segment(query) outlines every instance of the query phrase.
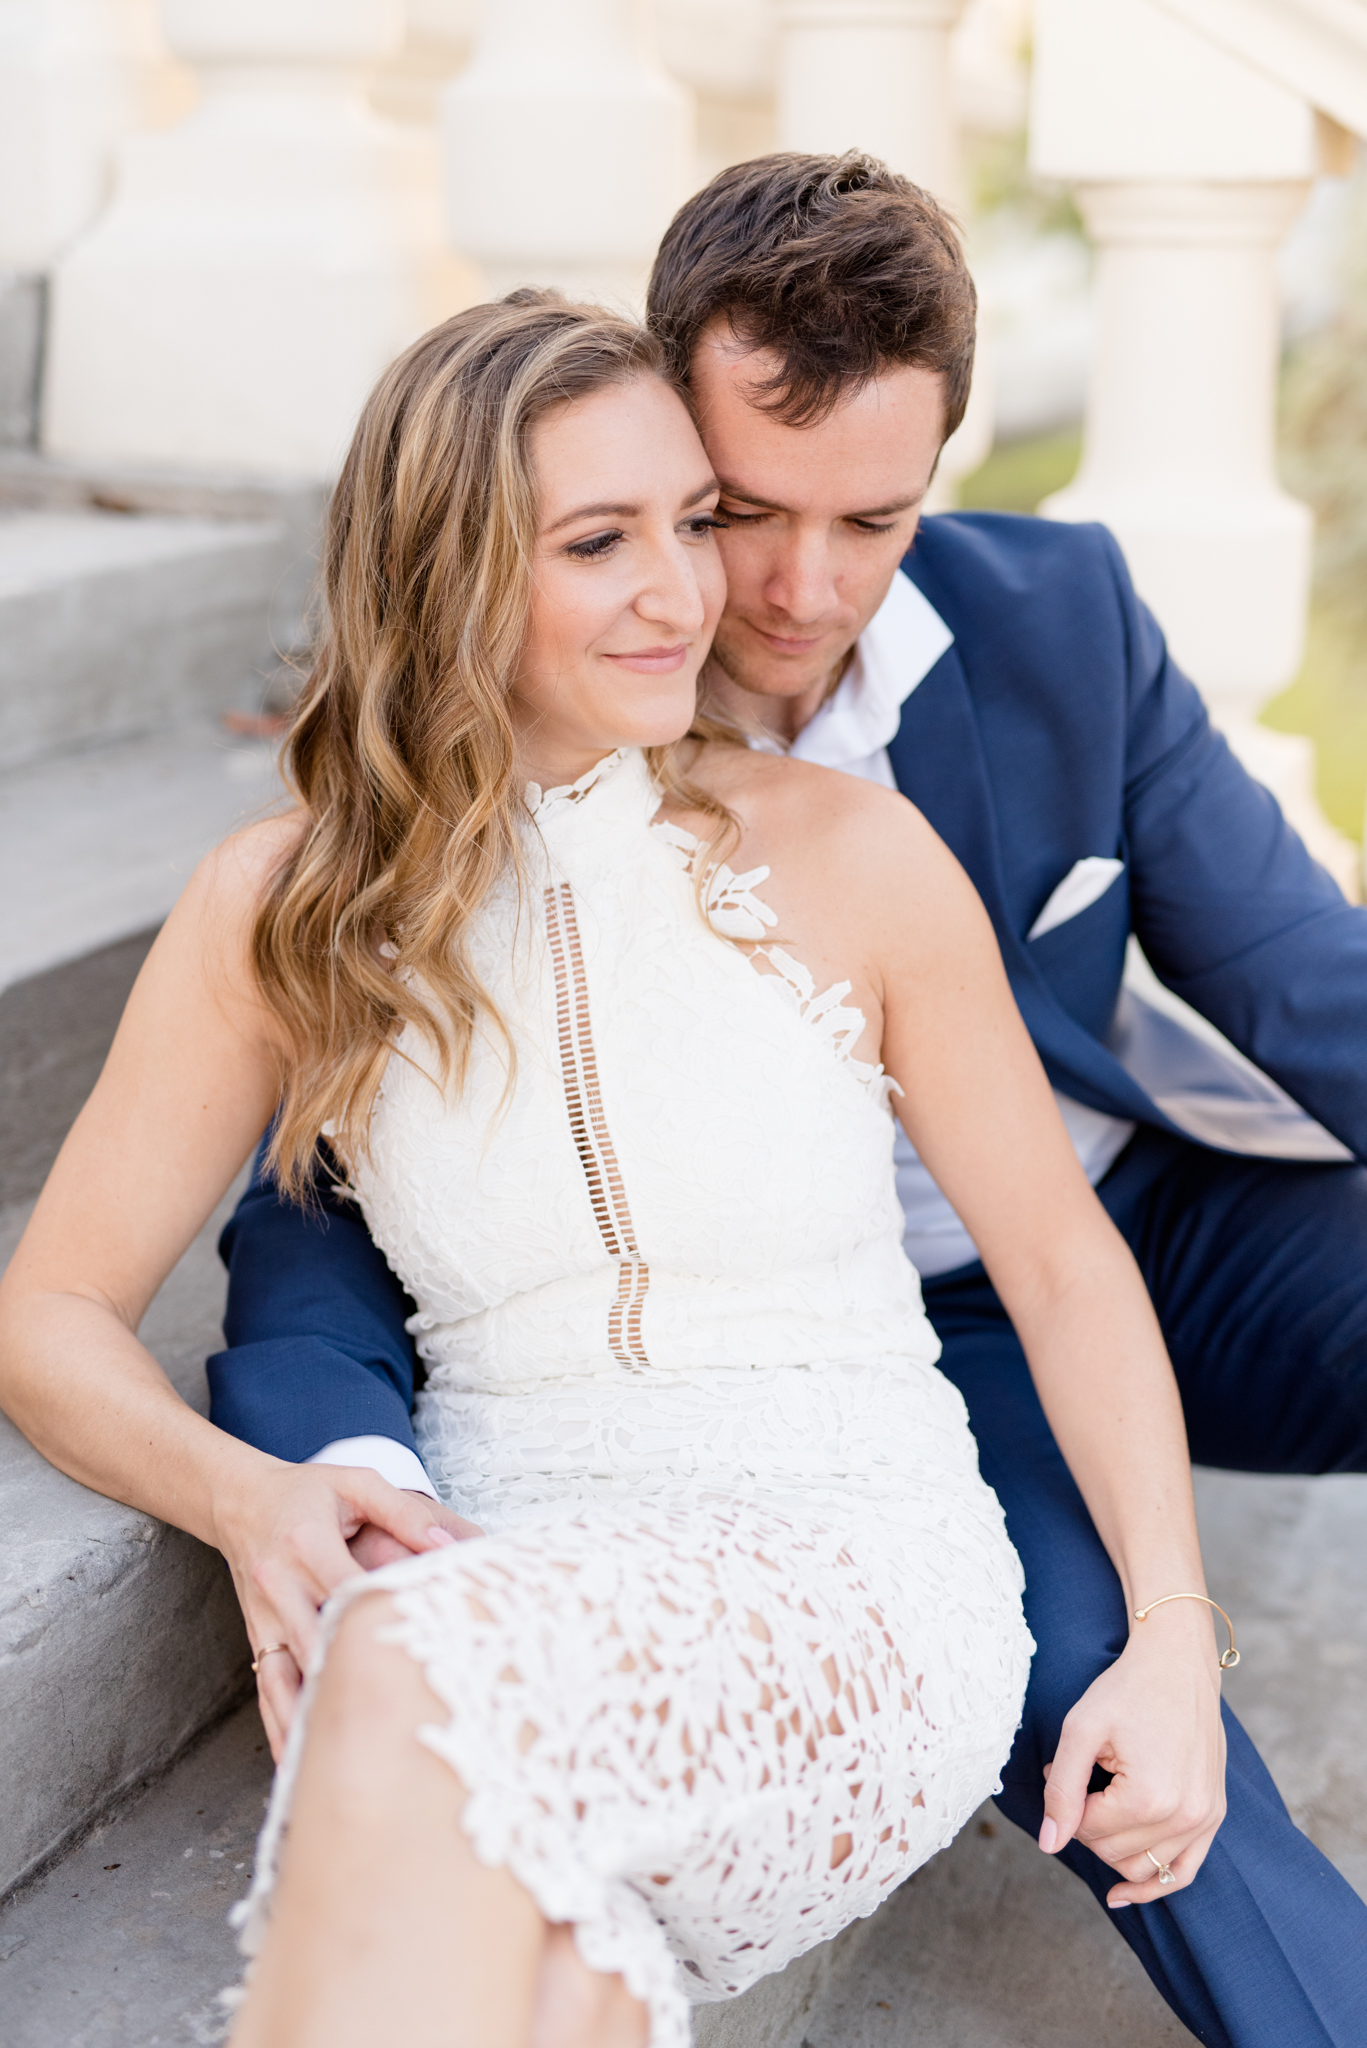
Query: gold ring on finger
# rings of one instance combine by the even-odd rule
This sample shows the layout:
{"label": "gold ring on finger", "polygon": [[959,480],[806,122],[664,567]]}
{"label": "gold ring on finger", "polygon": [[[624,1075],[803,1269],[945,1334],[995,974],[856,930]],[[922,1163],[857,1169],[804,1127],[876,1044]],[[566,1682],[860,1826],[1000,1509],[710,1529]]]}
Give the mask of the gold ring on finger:
{"label": "gold ring on finger", "polygon": [[1146,1849],[1144,1853],[1157,1872],[1160,1885],[1170,1885],[1176,1882],[1175,1876],[1169,1865],[1156,1857],[1151,1851]]}
{"label": "gold ring on finger", "polygon": [[253,1674],[258,1673],[263,1662],[269,1655],[279,1652],[289,1652],[290,1646],[286,1643],[276,1643],[258,1647],[250,1667]]}

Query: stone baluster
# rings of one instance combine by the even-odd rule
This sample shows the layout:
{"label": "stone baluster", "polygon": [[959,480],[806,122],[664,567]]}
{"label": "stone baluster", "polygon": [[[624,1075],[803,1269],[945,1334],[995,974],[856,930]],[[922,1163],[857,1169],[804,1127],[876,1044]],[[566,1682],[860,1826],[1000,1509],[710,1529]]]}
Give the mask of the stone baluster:
{"label": "stone baluster", "polygon": [[193,95],[193,84],[167,60],[150,0],[0,0],[0,446],[30,446],[36,437],[47,275],[55,258],[93,220],[108,196],[116,144],[131,130],[176,119]]}
{"label": "stone baluster", "polygon": [[1081,465],[1075,481],[1040,507],[1051,518],[1104,521],[1119,538],[1138,586],[1244,763],[1274,790],[1317,854],[1346,886],[1354,885],[1353,849],[1327,825],[1314,801],[1311,744],[1255,725],[1258,710],[1294,679],[1301,658],[1310,578],[1311,515],[1278,487],[1274,445],[1279,319],[1275,258],[1316,168],[1315,117],[1305,103],[1145,0],[1037,0],[1030,156],[1038,173],[1072,182],[1096,251],[1098,329]]}
{"label": "stone baluster", "polygon": [[954,207],[962,203],[962,173],[950,78],[950,38],[967,0],[779,0],[778,136],[780,149],[838,153],[851,147],[868,151]]}
{"label": "stone baluster", "polygon": [[472,62],[443,93],[442,113],[447,220],[452,243],[480,263],[494,291],[525,284],[556,286],[571,293],[639,307],[659,236],[693,183],[693,109],[690,95],[664,72],[655,53],[651,10],[640,0],[485,0]]}
{"label": "stone baluster", "polygon": [[0,0],[0,270],[40,273],[96,215],[108,195],[115,145],[130,130],[163,124],[184,111],[194,93],[189,81],[167,61],[153,0]]}
{"label": "stone baluster", "polygon": [[121,149],[110,208],[58,263],[54,283],[44,444],[56,454],[319,477],[335,471],[365,392],[388,360],[429,324],[478,295],[478,279],[448,254],[441,236],[435,146],[427,136],[378,119],[365,98],[372,67],[399,47],[403,26],[401,0],[162,0],[162,20],[169,46],[197,73],[203,99],[190,116],[165,134],[134,136]]}
{"label": "stone baluster", "polygon": [[[778,141],[780,149],[836,153],[855,147],[879,157],[965,217],[965,192],[951,74],[951,36],[967,0],[779,0]],[[932,504],[952,503],[956,483],[986,459],[993,437],[989,338],[980,328],[978,356],[967,416],[942,453]]]}
{"label": "stone baluster", "polygon": [[377,112],[397,120],[435,127],[441,90],[468,61],[479,12],[478,0],[405,0],[405,38],[397,54],[378,70],[369,96]]}

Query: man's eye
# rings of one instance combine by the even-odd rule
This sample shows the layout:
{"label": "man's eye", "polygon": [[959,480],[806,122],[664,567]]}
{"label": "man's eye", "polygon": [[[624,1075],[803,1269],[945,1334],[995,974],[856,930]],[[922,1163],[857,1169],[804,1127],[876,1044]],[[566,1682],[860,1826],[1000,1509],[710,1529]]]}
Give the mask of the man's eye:
{"label": "man's eye", "polygon": [[748,524],[764,517],[764,513],[741,513],[718,505],[717,516],[723,528]]}
{"label": "man's eye", "polygon": [[881,522],[870,521],[856,518],[850,522],[859,530],[868,533],[882,534],[892,531],[896,523],[895,521]]}
{"label": "man's eye", "polygon": [[601,559],[610,554],[623,537],[621,530],[614,530],[571,544],[564,551],[572,559],[586,561]]}

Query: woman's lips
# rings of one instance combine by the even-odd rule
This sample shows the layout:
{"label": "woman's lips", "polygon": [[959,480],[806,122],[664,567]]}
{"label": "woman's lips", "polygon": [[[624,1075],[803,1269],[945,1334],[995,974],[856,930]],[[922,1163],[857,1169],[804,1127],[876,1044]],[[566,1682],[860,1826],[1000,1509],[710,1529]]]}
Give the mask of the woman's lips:
{"label": "woman's lips", "polygon": [[622,653],[607,654],[606,658],[618,665],[642,674],[658,674],[676,672],[689,656],[689,643],[680,643],[669,647],[654,647]]}

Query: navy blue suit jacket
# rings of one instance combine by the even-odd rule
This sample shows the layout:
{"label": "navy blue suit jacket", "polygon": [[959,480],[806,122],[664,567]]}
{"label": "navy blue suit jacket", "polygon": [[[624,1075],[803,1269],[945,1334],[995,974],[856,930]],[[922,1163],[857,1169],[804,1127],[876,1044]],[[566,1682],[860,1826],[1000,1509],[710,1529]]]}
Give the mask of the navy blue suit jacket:
{"label": "navy blue suit jacket", "polygon": [[[1117,544],[1105,530],[996,514],[956,513],[926,518],[902,567],[954,632],[954,643],[911,693],[889,754],[900,789],[920,807],[971,875],[992,919],[1018,1005],[1053,1083],[1073,1099],[1118,1116],[1172,1128],[1157,1099],[1122,1058],[1116,1028],[1127,939],[1133,930],[1162,981],[1201,1013],[1358,1159],[1367,1159],[1367,909],[1352,908],[1210,726],[1198,692],[1173,664],[1155,622],[1136,597]],[[209,1361],[212,1418],[228,1431],[293,1461],[342,1436],[380,1433],[410,1445],[416,1356],[402,1323],[412,1307],[354,1211],[325,1192],[314,1217],[286,1207],[256,1178],[220,1245],[231,1274],[224,1351]],[[1125,872],[1091,907],[1033,941],[1026,937],[1046,899],[1080,858],[1119,857]]]}

